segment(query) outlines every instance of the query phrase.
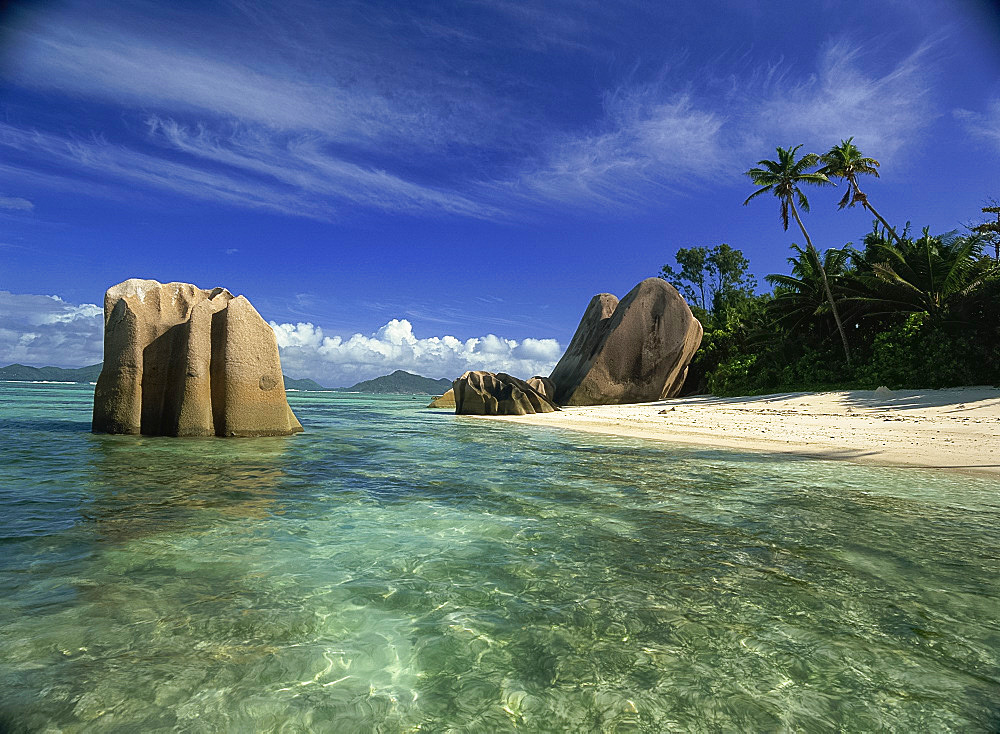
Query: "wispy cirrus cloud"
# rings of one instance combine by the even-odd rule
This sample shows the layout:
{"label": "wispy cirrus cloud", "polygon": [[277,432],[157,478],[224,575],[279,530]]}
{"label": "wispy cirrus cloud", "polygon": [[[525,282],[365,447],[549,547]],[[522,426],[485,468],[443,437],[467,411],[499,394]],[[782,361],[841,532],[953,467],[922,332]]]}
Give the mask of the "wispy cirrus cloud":
{"label": "wispy cirrus cloud", "polygon": [[278,182],[306,195],[322,199],[332,197],[340,201],[400,212],[443,212],[478,217],[496,214],[493,208],[455,192],[418,184],[383,170],[362,166],[339,159],[328,151],[329,140],[313,135],[296,136],[282,138],[256,130],[236,128],[225,136],[210,133],[206,128],[189,129],[173,121],[150,117],[147,121],[150,137],[200,161],[226,165],[247,174]]}
{"label": "wispy cirrus cloud", "polygon": [[953,111],[953,116],[963,124],[967,132],[975,138],[986,141],[1000,153],[1000,98],[990,100],[986,107],[986,111],[981,113],[962,108],[957,109]]}
{"label": "wispy cirrus cloud", "polygon": [[[391,76],[378,71],[378,48],[359,50],[357,45],[323,43],[323,38],[269,38],[258,47],[229,49],[229,54],[187,41],[186,29],[162,21],[154,34],[131,23],[98,23],[76,15],[55,16],[27,24],[2,75],[19,86],[54,91],[132,110],[127,129],[70,137],[61,132],[3,123],[0,144],[21,151],[24,169],[37,160],[48,172],[58,168],[60,178],[82,173],[164,189],[205,200],[321,219],[331,218],[346,206],[396,212],[492,217],[496,210],[484,199],[474,202],[462,191],[469,179],[432,181],[431,171],[442,146],[458,157],[523,124],[517,115],[498,116],[508,103],[468,80],[438,74],[410,64]],[[134,125],[139,114],[146,124]]]}
{"label": "wispy cirrus cloud", "polygon": [[667,189],[680,189],[696,184],[720,170],[732,155],[723,138],[725,116],[697,107],[689,94],[678,95],[668,100],[658,99],[659,89],[647,86],[620,90],[606,99],[604,131],[554,141],[548,154],[536,169],[526,172],[516,186],[531,196],[577,205],[639,205]]}
{"label": "wispy cirrus cloud", "polygon": [[11,196],[7,196],[0,194],[0,210],[31,212],[34,208],[34,204],[29,200],[21,197]]}
{"label": "wispy cirrus cloud", "polygon": [[386,172],[344,162],[325,152],[321,141],[308,137],[278,139],[237,129],[225,137],[213,135],[203,128],[191,131],[170,120],[148,118],[149,140],[172,153],[185,154],[183,158],[145,152],[97,138],[79,139],[0,124],[0,147],[33,156],[43,156],[48,163],[58,165],[64,177],[71,172],[133,182],[200,199],[318,219],[334,218],[343,204],[351,203],[394,212],[424,213],[443,212],[476,217],[494,216],[495,210],[456,192],[444,191],[410,182]]}
{"label": "wispy cirrus cloud", "polygon": [[815,71],[804,77],[781,65],[755,68],[725,79],[729,89],[721,96],[707,84],[671,94],[669,74],[654,84],[626,86],[605,97],[605,114],[598,130],[552,139],[545,155],[508,188],[512,191],[556,203],[619,210],[624,206],[638,208],[667,194],[686,195],[722,178],[735,179],[747,162],[773,150],[773,145],[791,145],[803,142],[819,150],[852,135],[860,146],[887,161],[918,142],[935,114],[930,98],[926,60],[929,46],[922,46],[881,73],[863,70],[864,49],[844,42],[834,42],[818,54]]}
{"label": "wispy cirrus cloud", "polygon": [[369,149],[392,144],[423,150],[487,136],[487,112],[503,110],[506,103],[473,83],[432,74],[417,67],[401,68],[390,82],[378,70],[380,48],[358,51],[354,45],[334,44],[324,37],[272,38],[267,42],[222,51],[203,44],[192,45],[186,34],[190,29],[165,22],[142,31],[131,25],[92,21],[77,15],[47,17],[23,29],[17,53],[4,70],[4,77],[22,86],[57,91],[117,105],[189,115],[204,121],[235,121],[272,130],[316,133],[345,145]]}
{"label": "wispy cirrus cloud", "polygon": [[0,147],[36,158],[42,158],[50,166],[59,167],[62,180],[73,174],[81,176],[98,176],[122,182],[135,183],[200,199],[226,203],[251,208],[262,208],[287,214],[323,219],[329,218],[334,213],[329,205],[303,198],[288,190],[278,191],[274,186],[141,152],[127,146],[112,144],[99,138],[78,139],[35,130],[25,130],[0,122]]}
{"label": "wispy cirrus cloud", "polygon": [[758,81],[760,98],[756,100],[741,91],[733,95],[749,132],[761,140],[779,139],[778,145],[803,143],[818,148],[828,147],[851,135],[863,150],[878,151],[878,159],[889,160],[920,139],[923,132],[937,114],[931,102],[931,70],[926,62],[931,45],[923,45],[881,73],[866,70],[862,64],[867,54],[862,47],[841,41],[829,44],[819,55],[816,70],[805,78],[795,78],[788,68],[774,67]]}
{"label": "wispy cirrus cloud", "polygon": [[[576,55],[573,45],[607,35],[607,9],[597,2],[540,8],[493,0],[476,4],[480,19],[493,19],[498,32],[486,35],[474,24],[451,23],[447,13],[386,12],[340,8],[330,17],[319,3],[296,2],[284,7],[232,0],[236,15],[225,20],[253,26],[231,33],[216,16],[204,34],[189,34],[190,17],[137,0],[114,18],[92,18],[82,12],[44,14],[25,24],[4,77],[18,85],[121,108],[123,125],[71,137],[56,125],[32,130],[11,120],[0,124],[0,145],[20,152],[20,160],[6,163],[44,179],[86,177],[95,192],[113,182],[141,185],[206,201],[323,220],[356,210],[487,219],[529,219],[542,208],[572,208],[618,214],[715,185],[776,144],[830,145],[849,135],[885,161],[917,141],[934,112],[930,102],[925,46],[879,70],[863,47],[842,42],[828,44],[811,66],[744,64],[730,73],[689,66],[659,72],[654,82],[640,81],[633,67],[620,80],[586,116],[564,118],[538,101],[562,95],[573,104],[581,103],[543,79],[500,70],[491,60],[505,60],[519,44],[521,32],[532,28],[532,54]],[[601,100],[601,88],[590,88],[594,100]],[[711,83],[722,76],[729,88]]]}

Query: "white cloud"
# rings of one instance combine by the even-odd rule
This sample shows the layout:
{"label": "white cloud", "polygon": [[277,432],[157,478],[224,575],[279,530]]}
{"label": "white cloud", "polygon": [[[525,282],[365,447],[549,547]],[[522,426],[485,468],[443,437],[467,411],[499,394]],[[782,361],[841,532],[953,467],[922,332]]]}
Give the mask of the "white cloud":
{"label": "white cloud", "polygon": [[953,111],[953,116],[964,124],[969,134],[987,142],[1000,152],[1000,97],[992,100],[988,105],[986,113],[978,113],[965,109],[957,109]]}
{"label": "white cloud", "polygon": [[817,71],[804,80],[790,82],[788,73],[778,74],[774,69],[763,85],[760,99],[745,98],[739,101],[748,116],[748,130],[754,135],[782,146],[793,145],[803,142],[809,147],[823,150],[852,135],[861,149],[883,161],[889,160],[915,141],[935,116],[930,97],[930,72],[924,61],[930,47],[923,46],[880,75],[864,70],[861,63],[865,56],[862,48],[838,41],[828,46],[819,57]]}
{"label": "white cloud", "polygon": [[[129,137],[125,145],[108,142],[104,136],[70,138],[54,131],[36,130],[4,122],[0,143],[68,177],[110,179],[116,183],[135,183],[204,200],[319,219],[332,219],[346,205],[385,211],[491,217],[496,211],[484,201],[472,202],[462,190],[468,184],[429,184],[428,168],[439,169],[438,153],[482,145],[522,125],[520,115],[504,114],[507,101],[478,87],[469,77],[443,73],[429,65],[403,63],[390,74],[381,73],[379,48],[328,38],[326,32],[349,34],[351,29],[304,22],[310,11],[303,6],[294,35],[275,32],[275,23],[292,21],[276,8],[252,46],[222,49],[192,42],[190,19],[164,13],[155,23],[127,5],[112,19],[69,8],[39,12],[17,29],[15,48],[3,70],[4,78],[17,84],[119,106],[147,118],[146,135],[135,137],[134,117],[126,116]],[[213,29],[231,40],[237,36]]]}
{"label": "white cloud", "polygon": [[0,210],[25,211],[31,212],[34,208],[34,204],[29,200],[19,197],[13,197],[0,195]]}
{"label": "white cloud", "polygon": [[415,213],[436,210],[473,216],[484,216],[493,212],[487,207],[473,202],[461,194],[416,184],[382,170],[346,162],[329,153],[326,139],[311,134],[283,139],[257,130],[237,129],[227,136],[213,135],[204,128],[190,130],[173,121],[150,117],[147,122],[151,137],[162,141],[178,151],[196,158],[203,164],[223,164],[251,176],[285,185],[305,197],[320,201],[330,197],[380,209]]}
{"label": "white cloud", "polygon": [[727,92],[720,97],[705,89],[669,94],[667,73],[657,84],[627,86],[606,97],[601,130],[553,139],[538,162],[513,183],[499,186],[518,197],[614,210],[629,205],[638,208],[671,193],[686,192],[737,174],[753,156],[766,152],[766,146],[803,144],[822,150],[851,135],[862,149],[886,162],[917,141],[934,116],[929,93],[929,74],[924,62],[929,47],[923,46],[879,74],[863,69],[864,49],[842,42],[829,44],[816,58],[816,71],[805,78],[780,65],[726,78]]}
{"label": "white cloud", "polygon": [[[271,323],[277,337],[284,371],[294,377],[309,377],[329,386],[347,385],[401,369],[432,377],[456,378],[465,370],[478,369],[507,372],[522,377],[549,373],[561,354],[557,340],[528,338],[518,341],[492,335],[462,340],[449,335],[421,338],[415,337],[410,322],[404,319],[393,319],[369,336],[355,334],[347,338],[325,335],[321,328],[311,323],[285,324]],[[0,290],[0,366],[17,363],[39,366],[77,367],[101,362],[103,353],[103,308],[94,304],[71,304],[56,296],[12,293]]]}
{"label": "white cloud", "polygon": [[[237,120],[260,129],[318,133],[341,143],[374,148],[388,143],[429,149],[479,133],[482,115],[468,115],[473,107],[489,105],[485,94],[469,82],[434,77],[413,83],[424,72],[420,66],[395,69],[394,83],[377,73],[379,48],[358,49],[357,43],[335,43],[323,35],[322,23],[312,30],[304,23],[291,38],[262,31],[248,47],[222,49],[195,42],[189,26],[192,15],[170,22],[151,23],[140,15],[137,21],[126,4],[117,18],[91,18],[73,10],[41,12],[19,32],[17,52],[11,56],[3,74],[18,84],[93,98],[138,109],[170,110],[208,120]],[[459,106],[454,115],[428,114],[428,106],[441,101]],[[215,29],[219,38],[233,38],[223,29]],[[444,93],[449,98],[437,101],[432,95]],[[435,90],[430,96],[421,91],[426,87]]]}
{"label": "white cloud", "polygon": [[525,339],[520,342],[491,334],[463,341],[451,336],[416,338],[409,321],[393,319],[369,337],[358,333],[346,339],[339,336],[326,336],[321,328],[310,323],[286,324],[270,323],[276,333],[285,372],[294,376],[307,376],[329,386],[340,386],[386,374],[396,369],[402,369],[429,377],[454,379],[467,370],[484,370],[509,373],[524,378],[539,374],[548,375],[561,353],[560,345],[553,339]]}
{"label": "white cloud", "polygon": [[[385,172],[345,163],[325,154],[317,140],[306,138],[289,140],[279,147],[273,140],[239,132],[226,139],[215,138],[203,130],[193,133],[173,123],[150,119],[150,132],[172,147],[198,160],[191,164],[141,152],[95,138],[83,140],[22,129],[0,122],[0,146],[23,153],[42,154],[48,162],[82,175],[101,175],[212,201],[326,220],[336,215],[338,202],[351,202],[385,210],[414,213],[436,210],[485,217],[496,212],[459,194],[416,185]],[[225,170],[219,170],[218,163],[226,164]]]}
{"label": "white cloud", "polygon": [[18,294],[0,290],[0,365],[19,363],[40,366],[46,365],[76,367],[101,362],[103,349],[103,308],[94,304],[77,305],[65,302],[57,296]]}
{"label": "white cloud", "polygon": [[[88,194],[133,184],[214,202],[324,220],[358,209],[496,219],[552,205],[615,211],[639,207],[736,177],[745,164],[776,144],[824,147],[852,134],[863,150],[886,161],[917,141],[932,117],[927,46],[874,72],[875,55],[845,42],[831,43],[805,71],[780,63],[767,73],[733,66],[727,76],[718,60],[644,84],[627,80],[605,94],[603,110],[586,118],[559,115],[538,102],[543,81],[493,62],[523,47],[566,53],[602,48],[614,9],[596,2],[537,5],[494,0],[479,4],[497,20],[488,32],[449,24],[452,13],[429,14],[314,3],[268,4],[231,0],[234,17],[204,13],[205,28],[191,29],[191,14],[155,4],[124,5],[111,17],[85,4],[35,12],[17,29],[15,49],[2,73],[16,85],[120,108],[122,124],[108,128],[127,144],[0,123],[0,143],[18,154],[5,166],[30,172],[36,181],[65,188],[72,177],[86,180]],[[589,110],[588,103],[554,87],[543,91],[579,110]],[[990,137],[995,117],[969,119],[971,127]],[[23,207],[24,199],[0,197],[0,209]],[[447,40],[447,48],[421,42],[428,37]]]}
{"label": "white cloud", "polygon": [[113,145],[99,139],[81,140],[37,131],[25,130],[0,122],[0,147],[40,156],[64,170],[86,175],[100,174],[122,181],[134,182],[195,197],[254,208],[262,208],[295,215],[324,219],[332,214],[331,207],[286,190],[278,192],[275,187],[258,181],[238,178],[218,171],[207,170],[145,154],[123,146]]}
{"label": "white cloud", "polygon": [[626,203],[644,203],[663,193],[664,188],[687,186],[705,179],[721,170],[729,157],[721,138],[725,118],[713,112],[697,108],[689,95],[679,95],[668,101],[659,100],[655,86],[619,90],[605,100],[606,131],[556,140],[547,156],[538,168],[525,174],[516,186],[529,196],[574,204],[620,205]]}

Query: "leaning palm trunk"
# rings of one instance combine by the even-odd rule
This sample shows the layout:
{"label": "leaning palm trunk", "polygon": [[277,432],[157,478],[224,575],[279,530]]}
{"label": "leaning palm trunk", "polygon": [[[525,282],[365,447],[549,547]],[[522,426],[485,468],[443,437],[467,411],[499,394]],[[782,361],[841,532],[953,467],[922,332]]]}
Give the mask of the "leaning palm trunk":
{"label": "leaning palm trunk", "polygon": [[831,308],[832,313],[840,336],[842,341],[846,361],[849,367],[851,362],[849,347],[836,304],[833,297],[828,281],[823,262],[812,242],[800,218],[794,203],[794,201],[789,200],[792,213],[803,234],[808,248],[816,259],[820,272],[826,296]]}
{"label": "leaning palm trunk", "polygon": [[886,231],[890,233],[897,243],[901,245],[901,238],[896,232],[894,228],[890,226],[886,220],[879,214],[869,202],[866,194],[865,194],[858,189],[856,184],[854,184],[857,199],[860,200],[864,208],[868,210],[882,225]]}

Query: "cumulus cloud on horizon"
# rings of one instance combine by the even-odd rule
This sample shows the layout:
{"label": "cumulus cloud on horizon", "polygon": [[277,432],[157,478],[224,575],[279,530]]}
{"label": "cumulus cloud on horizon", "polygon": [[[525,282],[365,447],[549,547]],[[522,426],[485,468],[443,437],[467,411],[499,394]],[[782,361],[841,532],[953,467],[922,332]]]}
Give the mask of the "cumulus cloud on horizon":
{"label": "cumulus cloud on horizon", "polygon": [[[462,340],[450,335],[417,338],[408,319],[392,319],[371,335],[355,334],[347,338],[325,334],[322,328],[311,323],[270,323],[276,334],[284,372],[294,378],[311,378],[328,387],[346,386],[402,369],[429,377],[454,379],[467,370],[503,371],[525,378],[537,374],[548,374],[561,354],[559,342],[551,338],[514,340],[490,334]],[[103,359],[103,308],[95,304],[71,304],[54,295],[20,294],[0,290],[0,366],[16,363],[38,366],[78,367],[98,363]]]}
{"label": "cumulus cloud on horizon", "polygon": [[326,336],[321,328],[311,323],[283,324],[270,322],[277,336],[284,371],[292,377],[309,377],[327,386],[345,386],[401,369],[429,377],[454,379],[467,370],[503,371],[524,378],[550,372],[561,354],[560,344],[554,339],[526,339],[518,341],[490,334],[463,340],[450,335],[419,338],[413,333],[412,324],[407,319],[393,319],[369,337],[358,333],[346,339],[339,336]]}
{"label": "cumulus cloud on horizon", "polygon": [[103,308],[94,304],[71,304],[54,295],[16,294],[0,290],[0,365],[15,363],[43,366],[78,367],[101,362],[103,349]]}

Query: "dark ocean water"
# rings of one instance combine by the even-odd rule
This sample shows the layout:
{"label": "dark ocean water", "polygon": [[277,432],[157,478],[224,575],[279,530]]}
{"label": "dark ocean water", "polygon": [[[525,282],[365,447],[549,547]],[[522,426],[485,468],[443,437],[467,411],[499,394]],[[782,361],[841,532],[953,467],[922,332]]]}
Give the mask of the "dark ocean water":
{"label": "dark ocean water", "polygon": [[0,731],[141,732],[861,731],[1000,731],[1000,481],[965,476],[716,451],[486,422],[422,409],[427,398],[292,393],[289,400],[308,432],[294,437],[226,440],[100,436],[89,433],[92,387],[0,383]]}

